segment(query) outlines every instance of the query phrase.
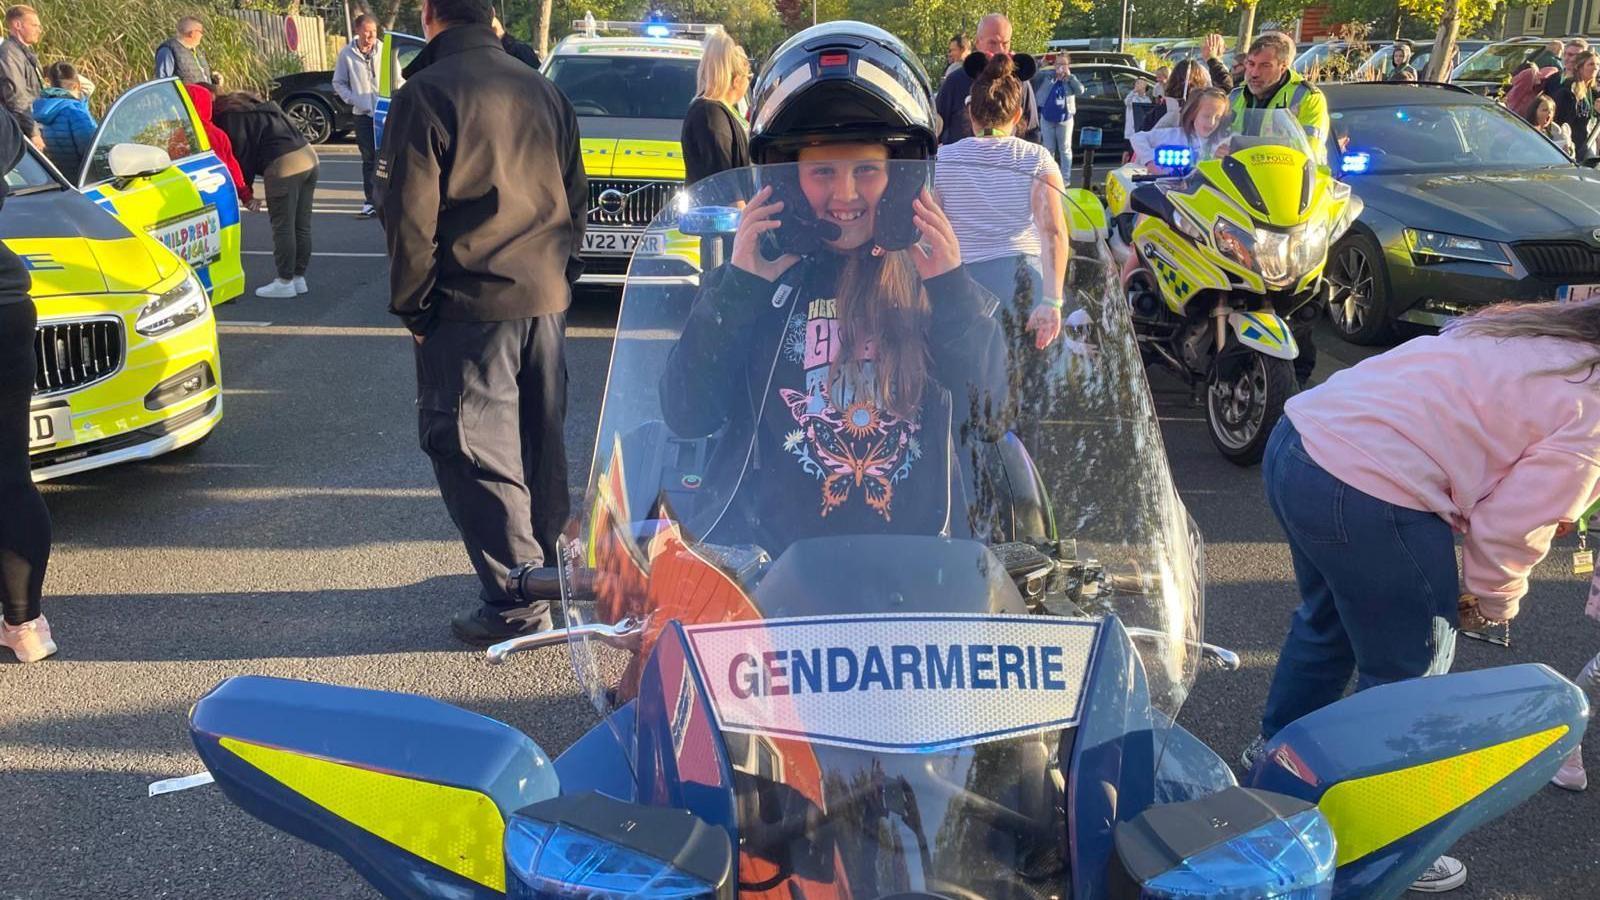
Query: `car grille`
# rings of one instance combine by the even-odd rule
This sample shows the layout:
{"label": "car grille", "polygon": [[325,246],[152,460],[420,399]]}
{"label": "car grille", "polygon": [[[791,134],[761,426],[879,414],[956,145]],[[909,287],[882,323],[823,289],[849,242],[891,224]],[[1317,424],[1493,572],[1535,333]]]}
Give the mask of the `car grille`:
{"label": "car grille", "polygon": [[[681,186],[680,182],[664,181],[602,179],[590,179],[588,224],[598,226],[622,226],[643,227],[649,224]],[[620,209],[614,212],[602,209],[601,196],[612,189],[623,196]]]}
{"label": "car grille", "polygon": [[1513,245],[1519,259],[1533,277],[1543,280],[1563,283],[1600,280],[1600,250],[1579,242],[1526,242]]}
{"label": "car grille", "polygon": [[627,275],[631,257],[627,256],[593,256],[584,258],[584,274],[589,276],[608,275]]}
{"label": "car grille", "polygon": [[37,326],[35,337],[35,360],[36,368],[34,394],[41,395],[76,389],[109,377],[121,366],[125,346],[123,324],[120,319],[94,319],[90,320],[46,322]]}

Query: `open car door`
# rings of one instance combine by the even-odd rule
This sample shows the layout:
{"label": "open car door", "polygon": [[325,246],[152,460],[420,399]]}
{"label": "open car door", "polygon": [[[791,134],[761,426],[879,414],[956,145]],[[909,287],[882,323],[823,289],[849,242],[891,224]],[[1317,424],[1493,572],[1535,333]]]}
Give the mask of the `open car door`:
{"label": "open car door", "polygon": [[[77,182],[82,192],[133,229],[148,232],[193,267],[215,305],[242,294],[245,280],[242,267],[240,213],[237,193],[225,166],[211,148],[200,119],[181,83],[173,77],[144,83],[126,92],[114,103],[102,121]],[[126,143],[139,144],[162,150],[171,159],[171,166],[152,174],[120,179],[113,173],[109,157],[114,146]]]}
{"label": "open car door", "polygon": [[381,147],[385,123],[393,94],[404,82],[403,71],[427,43],[424,38],[397,32],[388,32],[383,37],[382,62],[379,73],[378,95],[374,110],[374,147]]}

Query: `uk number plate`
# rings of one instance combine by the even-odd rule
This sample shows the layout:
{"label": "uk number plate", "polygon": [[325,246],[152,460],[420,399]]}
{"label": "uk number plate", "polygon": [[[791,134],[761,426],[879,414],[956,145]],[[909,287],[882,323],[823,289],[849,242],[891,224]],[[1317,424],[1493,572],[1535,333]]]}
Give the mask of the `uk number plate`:
{"label": "uk number plate", "polygon": [[662,235],[612,230],[587,230],[584,235],[581,252],[602,255],[625,255],[637,253],[641,255],[659,255],[663,252]]}
{"label": "uk number plate", "polygon": [[72,435],[72,421],[70,407],[64,404],[30,410],[29,450],[51,447],[70,439]]}
{"label": "uk number plate", "polygon": [[1561,302],[1581,302],[1600,297],[1600,284],[1580,284],[1576,285],[1561,285],[1557,291],[1557,300]]}

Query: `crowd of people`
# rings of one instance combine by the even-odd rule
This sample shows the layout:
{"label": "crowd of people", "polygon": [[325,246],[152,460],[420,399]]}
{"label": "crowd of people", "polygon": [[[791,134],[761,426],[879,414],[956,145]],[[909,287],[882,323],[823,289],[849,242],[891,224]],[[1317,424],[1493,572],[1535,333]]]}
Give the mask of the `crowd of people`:
{"label": "crowd of people", "polygon": [[1534,53],[1516,69],[1502,101],[1508,109],[1525,119],[1572,158],[1582,161],[1599,155],[1596,101],[1597,75],[1600,71],[1600,58],[1582,37],[1565,41],[1554,41]]}
{"label": "crowd of people", "polygon": [[[1288,540],[1300,596],[1248,765],[1283,725],[1339,698],[1354,673],[1359,689],[1448,670],[1460,626],[1514,618],[1530,572],[1562,528],[1582,520],[1600,495],[1600,404],[1589,404],[1600,348],[1600,303],[1492,308],[1434,336],[1413,341],[1309,387],[1315,343],[1301,335],[1300,392],[1273,434],[1264,467],[1269,503]],[[356,113],[366,216],[379,216],[388,246],[391,309],[413,336],[419,437],[479,582],[478,603],[451,621],[458,637],[479,645],[549,627],[554,575],[513,596],[506,581],[511,570],[554,563],[567,513],[565,326],[589,204],[574,108],[503,28],[487,0],[423,0],[425,44],[392,100],[381,157],[372,148],[379,45],[376,21],[361,15],[336,65],[334,86]],[[747,53],[722,31],[708,38],[681,139],[689,184],[754,163],[845,164],[886,184],[890,158],[940,161],[934,186],[911,204],[926,247],[885,252],[853,217],[825,245],[833,264],[796,267],[802,256],[760,251],[783,203],[766,187],[745,205],[728,264],[710,273],[670,366],[687,387],[667,394],[667,419],[688,434],[720,427],[717,408],[671,401],[720,395],[713,381],[778,379],[810,391],[810,372],[772,369],[751,347],[785,325],[747,301],[800,271],[799,296],[830,299],[822,326],[877,354],[874,384],[849,386],[901,420],[928,418],[930,366],[987,353],[999,334],[981,294],[1028,297],[1027,327],[1042,348],[1059,335],[1068,244],[1059,199],[1070,171],[1073,116],[1083,86],[1062,54],[1041,97],[1035,95],[1032,58],[1012,51],[1012,23],[997,13],[982,17],[972,41],[955,34],[929,122],[842,106],[833,119],[782,118],[791,133],[753,135],[743,105],[753,77]],[[289,298],[305,292],[318,159],[277,105],[246,91],[223,92],[202,50],[204,23],[186,17],[155,51],[153,74],[181,79],[245,205],[260,209],[252,184],[259,175],[271,218],[276,278],[256,295]],[[1227,67],[1220,35],[1128,98],[1128,134],[1136,162],[1155,166],[1154,149],[1174,142],[1200,148],[1231,119],[1255,109],[1287,109],[1320,149],[1330,133],[1323,95],[1291,68],[1293,40],[1268,31]],[[49,520],[30,482],[23,426],[32,375],[16,335],[33,331],[26,274],[8,251],[0,261],[0,590],[5,600],[0,642],[28,662],[57,650],[38,602],[48,556]],[[15,161],[30,137],[64,171],[79,171],[95,125],[84,99],[92,88],[67,61],[40,70],[33,48],[43,31],[36,11],[20,5],[5,12],[8,39],[0,47],[0,159]],[[1526,115],[1538,129],[1584,154],[1593,136],[1596,55],[1580,39],[1563,45],[1560,71],[1530,64]],[[1443,856],[1417,887],[1445,891],[1465,881],[1464,866]],[[868,378],[844,348],[819,385]],[[1393,47],[1393,79],[1415,80],[1409,44]],[[847,143],[827,138],[845,112],[863,117]],[[824,185],[804,195],[820,217],[838,200]],[[1002,220],[983,212],[1003,206],[1038,211],[1028,220]],[[1582,789],[1582,759],[1573,755],[1562,785]],[[1467,535],[1460,573],[1453,548],[1456,533]],[[884,298],[861,285],[889,285],[897,295]],[[789,491],[800,476],[760,488]]]}

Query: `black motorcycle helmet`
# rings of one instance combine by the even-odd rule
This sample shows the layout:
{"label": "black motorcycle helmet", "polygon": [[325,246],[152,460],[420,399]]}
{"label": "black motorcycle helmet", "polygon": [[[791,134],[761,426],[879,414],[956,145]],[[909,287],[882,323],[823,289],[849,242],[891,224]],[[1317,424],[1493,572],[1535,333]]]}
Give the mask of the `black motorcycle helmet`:
{"label": "black motorcycle helmet", "polygon": [[930,159],[937,148],[938,121],[933,106],[931,81],[921,65],[900,40],[878,27],[855,21],[832,21],[800,31],[772,53],[756,79],[751,117],[750,154],[754,164],[793,162],[802,147],[824,143],[865,142],[886,144],[896,159]]}

